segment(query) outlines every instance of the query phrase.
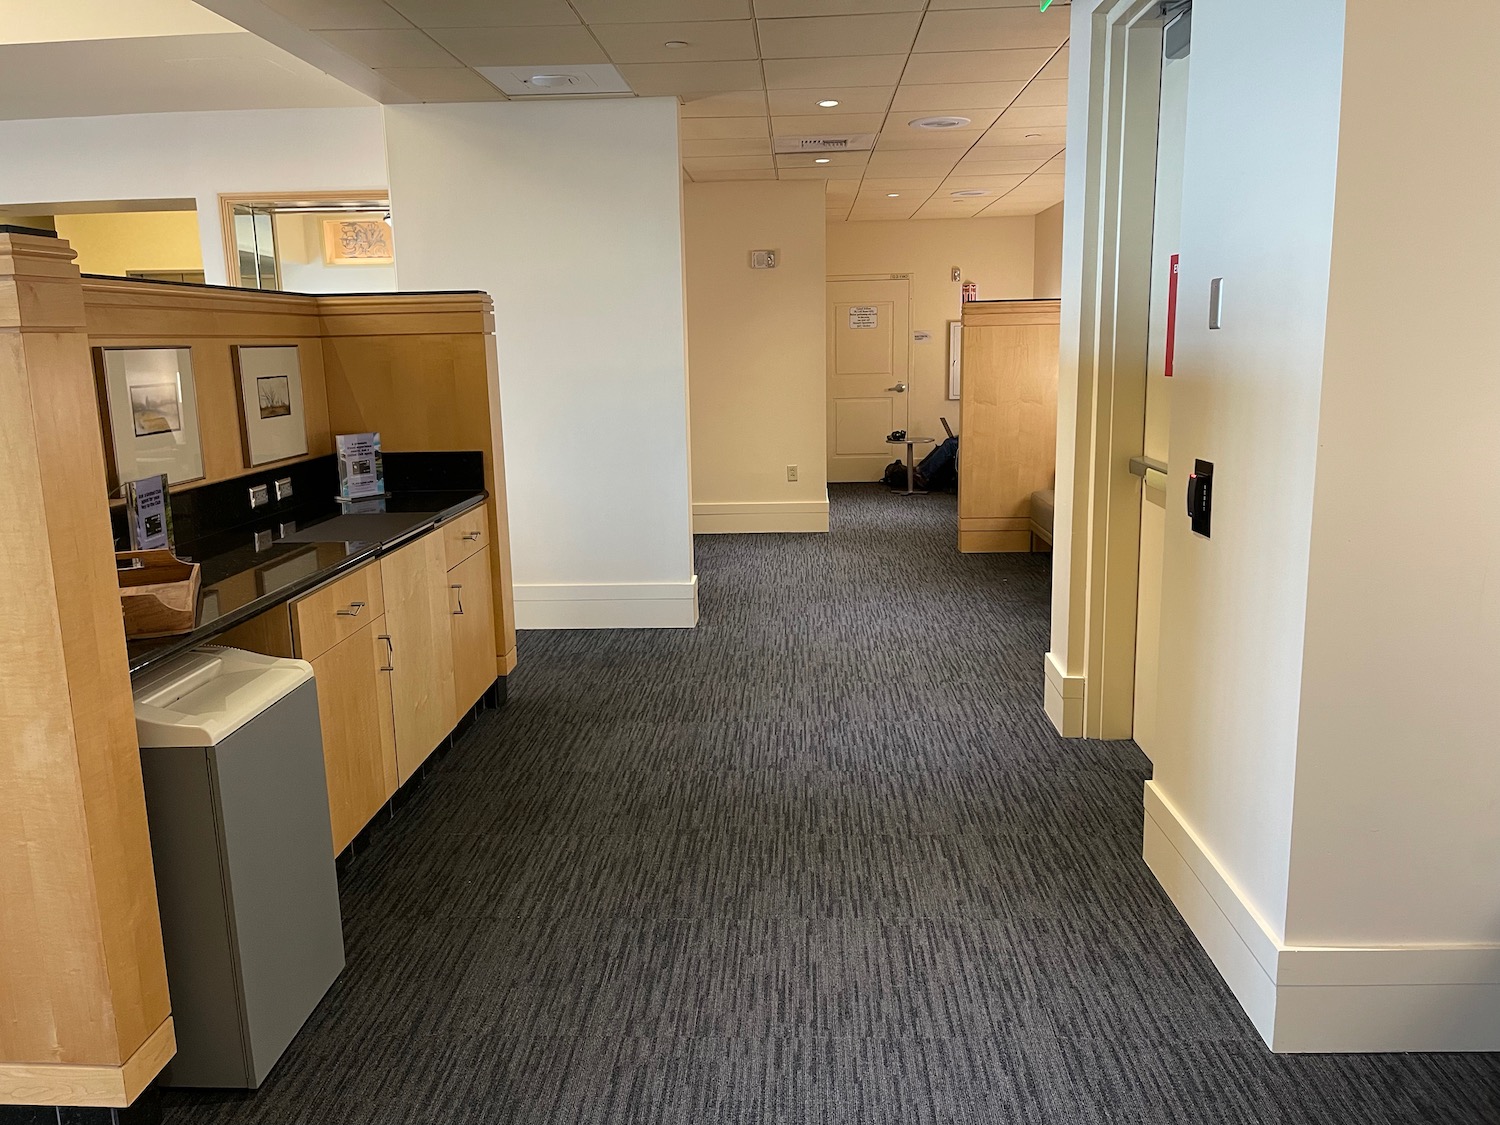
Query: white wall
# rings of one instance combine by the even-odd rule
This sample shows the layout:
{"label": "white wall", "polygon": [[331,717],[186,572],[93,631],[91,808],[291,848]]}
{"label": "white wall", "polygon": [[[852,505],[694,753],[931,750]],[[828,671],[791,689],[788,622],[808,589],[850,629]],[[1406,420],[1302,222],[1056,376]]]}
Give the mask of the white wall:
{"label": "white wall", "polygon": [[1062,276],[1063,205],[1060,203],[1033,216],[1034,232],[1034,269],[1033,296],[1038,299],[1055,299],[1061,296]]}
{"label": "white wall", "polygon": [[356,213],[277,212],[273,218],[281,290],[300,293],[338,293],[392,292],[398,289],[395,265],[329,264],[325,255],[322,223],[329,219],[380,221],[385,212]]}
{"label": "white wall", "polygon": [[675,99],[632,99],[577,102],[438,104],[385,107],[387,147],[403,289],[484,289],[495,299],[502,392],[518,627],[691,626],[696,618],[689,489],[688,414],[684,335],[681,191]]}
{"label": "white wall", "polygon": [[219,193],[385,188],[386,176],[380,110],[360,107],[347,109],[236,111],[0,121],[0,150],[8,154],[0,163],[0,205],[125,200],[190,199],[196,200],[206,281],[220,285],[228,281],[217,205]]}
{"label": "white wall", "polygon": [[[692,479],[696,532],[825,532],[829,529],[826,466],[826,263],[824,186],[818,181],[693,183],[685,187],[687,310],[692,430]],[[751,269],[749,253],[758,248],[779,250],[776,269]],[[798,466],[798,481],[787,480],[788,465]]]}

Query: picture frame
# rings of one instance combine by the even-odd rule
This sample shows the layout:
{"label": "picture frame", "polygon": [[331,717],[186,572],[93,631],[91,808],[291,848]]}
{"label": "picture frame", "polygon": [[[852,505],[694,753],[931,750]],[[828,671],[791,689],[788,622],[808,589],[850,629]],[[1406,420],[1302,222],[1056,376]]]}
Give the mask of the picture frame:
{"label": "picture frame", "polygon": [[325,219],[322,224],[325,262],[330,265],[347,266],[388,266],[394,264],[393,232],[388,222],[379,219]]}
{"label": "picture frame", "polygon": [[231,350],[236,383],[243,461],[247,469],[307,455],[309,451],[299,350],[296,345],[236,345]]}
{"label": "picture frame", "polygon": [[961,320],[948,321],[949,336],[948,355],[948,399],[952,401],[960,400],[961,394],[962,325]]}
{"label": "picture frame", "polygon": [[110,493],[117,496],[125,483],[164,473],[170,486],[201,479],[205,476],[191,349],[186,347],[102,347],[93,349],[93,354]]}

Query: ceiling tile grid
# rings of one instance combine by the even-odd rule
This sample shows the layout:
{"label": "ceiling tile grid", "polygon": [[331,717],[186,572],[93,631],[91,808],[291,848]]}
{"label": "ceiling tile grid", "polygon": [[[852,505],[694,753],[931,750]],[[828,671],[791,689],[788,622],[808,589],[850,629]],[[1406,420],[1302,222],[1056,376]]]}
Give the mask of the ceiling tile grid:
{"label": "ceiling tile grid", "polygon": [[[690,180],[825,180],[829,219],[948,218],[1036,213],[1062,200],[1070,2],[1057,0],[1044,13],[1036,0],[262,0],[267,6],[379,74],[418,101],[499,100],[507,97],[474,68],[511,67],[550,73],[591,64],[614,67],[636,96],[677,96],[682,106],[681,146],[684,172]],[[874,135],[872,150],[776,153],[790,139]],[[938,129],[915,124],[927,118],[967,119]]]}

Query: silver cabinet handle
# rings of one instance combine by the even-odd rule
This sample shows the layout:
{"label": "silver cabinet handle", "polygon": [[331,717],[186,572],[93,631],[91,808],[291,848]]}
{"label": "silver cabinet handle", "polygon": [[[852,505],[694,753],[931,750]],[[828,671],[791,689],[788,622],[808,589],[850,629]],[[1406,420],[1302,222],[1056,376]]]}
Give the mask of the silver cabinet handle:
{"label": "silver cabinet handle", "polygon": [[891,387],[885,388],[889,391],[900,392],[905,392],[907,389],[907,384],[904,382],[899,382]]}
{"label": "silver cabinet handle", "polygon": [[378,635],[378,639],[384,641],[387,648],[387,660],[386,665],[377,669],[382,672],[390,672],[394,671],[394,651],[392,642],[392,638],[388,635]]}
{"label": "silver cabinet handle", "polygon": [[349,608],[336,611],[336,615],[341,616],[357,617],[366,605],[364,601],[355,601],[350,603]]}
{"label": "silver cabinet handle", "polygon": [[479,531],[473,531],[465,534],[462,537],[464,541],[474,541],[480,539],[483,532]]}
{"label": "silver cabinet handle", "polygon": [[457,616],[465,613],[462,603],[462,584],[450,585],[450,589],[458,593],[457,601],[458,607],[453,615]]}

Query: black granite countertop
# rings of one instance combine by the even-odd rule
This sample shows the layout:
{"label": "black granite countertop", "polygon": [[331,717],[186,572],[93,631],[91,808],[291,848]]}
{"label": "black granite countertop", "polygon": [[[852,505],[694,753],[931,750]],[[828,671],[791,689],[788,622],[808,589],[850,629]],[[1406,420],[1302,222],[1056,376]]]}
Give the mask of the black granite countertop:
{"label": "black granite countertop", "polygon": [[[218,532],[178,546],[178,554],[201,565],[201,581],[196,626],[191,632],[171,637],[129,640],[127,644],[130,672],[135,674],[211,640],[231,628],[382,555],[485,501],[487,491],[459,490],[401,492],[345,509],[330,497],[281,512],[263,526],[252,524]],[[353,530],[370,537],[360,541],[339,538]],[[350,529],[351,516],[363,524]],[[376,519],[362,519],[365,513],[376,513]],[[327,539],[318,531],[327,525]]]}

